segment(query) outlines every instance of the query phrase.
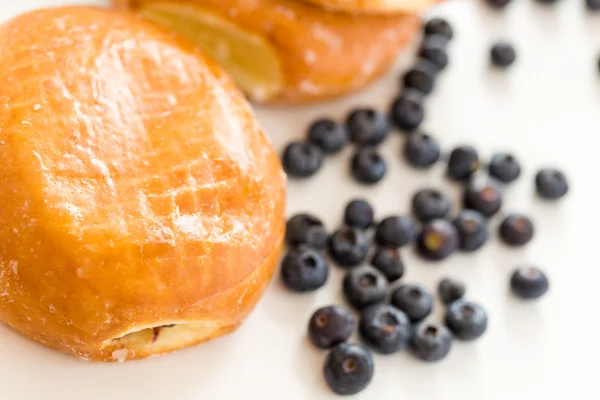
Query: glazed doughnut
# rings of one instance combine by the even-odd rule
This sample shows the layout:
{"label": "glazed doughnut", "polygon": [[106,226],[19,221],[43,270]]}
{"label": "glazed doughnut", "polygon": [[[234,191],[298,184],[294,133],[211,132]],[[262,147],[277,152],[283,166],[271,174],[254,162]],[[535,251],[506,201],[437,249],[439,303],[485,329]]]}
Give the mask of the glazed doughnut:
{"label": "glazed doughnut", "polygon": [[345,13],[334,13],[297,0],[138,0],[129,3],[129,7],[145,17],[179,32],[197,44],[219,62],[232,76],[248,97],[257,102],[286,104],[303,103],[335,97],[363,88],[389,69],[399,53],[419,30],[420,20],[414,15],[376,16],[356,16]]}
{"label": "glazed doughnut", "polygon": [[66,7],[36,11],[16,17],[0,26],[0,182],[0,320],[28,338],[86,360],[119,361],[141,358],[179,349],[231,332],[244,320],[260,298],[274,272],[282,242],[284,228],[285,178],[277,155],[255,119],[246,101],[224,72],[195,48],[159,27],[131,14],[86,7]]}
{"label": "glazed doughnut", "polygon": [[369,14],[407,13],[416,13],[421,12],[438,3],[444,0],[302,0],[324,8],[336,11],[341,11],[360,14],[364,13]]}

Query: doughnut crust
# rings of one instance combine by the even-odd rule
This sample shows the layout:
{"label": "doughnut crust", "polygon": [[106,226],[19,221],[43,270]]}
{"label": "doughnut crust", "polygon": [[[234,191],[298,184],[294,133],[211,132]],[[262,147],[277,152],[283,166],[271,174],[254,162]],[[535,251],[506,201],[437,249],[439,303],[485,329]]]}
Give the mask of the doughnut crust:
{"label": "doughnut crust", "polygon": [[302,0],[327,9],[335,11],[341,11],[359,14],[382,14],[405,13],[416,13],[421,12],[438,3],[444,0]]}

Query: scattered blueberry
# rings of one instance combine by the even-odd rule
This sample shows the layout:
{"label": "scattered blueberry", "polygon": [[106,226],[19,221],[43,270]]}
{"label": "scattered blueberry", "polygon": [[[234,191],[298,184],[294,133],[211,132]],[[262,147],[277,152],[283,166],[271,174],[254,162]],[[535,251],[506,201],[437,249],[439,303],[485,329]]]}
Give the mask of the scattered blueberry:
{"label": "scattered blueberry", "polygon": [[488,4],[494,8],[498,8],[499,9],[503,8],[509,4],[512,0],[487,0]]}
{"label": "scattered blueberry", "polygon": [[588,10],[593,11],[600,11],[600,0],[586,0],[586,6]]}
{"label": "scattered blueberry", "polygon": [[412,199],[412,210],[417,219],[423,222],[426,222],[434,219],[443,218],[449,213],[451,206],[451,201],[448,196],[436,189],[424,189],[417,192]]}
{"label": "scattered blueberry", "polygon": [[403,93],[392,103],[390,114],[392,122],[399,128],[407,131],[411,131],[419,127],[424,120],[425,112],[421,93],[410,89],[405,89]]}
{"label": "scattered blueberry", "polygon": [[333,233],[329,241],[329,253],[332,259],[338,264],[342,266],[350,267],[358,265],[366,259],[369,248],[369,242],[367,237],[364,232],[359,229],[350,227],[342,227]]}
{"label": "scattered blueberry", "polygon": [[385,159],[381,156],[376,148],[372,147],[364,147],[358,149],[351,160],[351,172],[353,177],[358,181],[365,184],[374,184],[380,181],[385,176],[387,169],[387,165]]}
{"label": "scattered blueberry", "polygon": [[442,360],[450,352],[453,338],[452,333],[443,325],[430,321],[424,321],[418,325],[415,329],[410,343],[410,347],[412,354],[423,361],[434,362]]}
{"label": "scattered blueberry", "polygon": [[327,280],[329,268],[328,263],[318,250],[305,246],[299,246],[290,250],[283,259],[281,265],[281,277],[284,284],[290,289],[297,292],[304,292],[313,291],[323,286]]}
{"label": "scattered blueberry", "polygon": [[466,288],[463,283],[453,279],[448,278],[444,278],[439,282],[438,287],[438,294],[442,302],[446,305],[448,305],[460,299],[464,296],[466,292]]}
{"label": "scattered blueberry", "polygon": [[505,153],[499,153],[492,156],[489,166],[489,172],[492,177],[503,183],[510,183],[516,180],[521,175],[521,167],[519,163],[512,154]]}
{"label": "scattered blueberry", "polygon": [[420,168],[426,168],[431,166],[437,162],[440,156],[440,144],[432,137],[430,135],[419,132],[411,132],[408,136],[405,142],[403,153],[405,158],[413,167]]}
{"label": "scattered blueberry", "polygon": [[417,236],[417,229],[416,224],[413,218],[409,216],[389,216],[382,220],[377,227],[375,234],[375,240],[378,245],[387,248],[398,248],[407,244],[415,240]]}
{"label": "scattered blueberry", "polygon": [[537,0],[538,3],[547,4],[553,4],[558,2],[560,0]]}
{"label": "scattered blueberry", "polygon": [[476,210],[486,217],[490,217],[497,213],[500,209],[502,204],[502,192],[500,187],[497,183],[490,179],[483,179],[482,177],[478,177],[470,181],[463,194],[463,200],[465,208]]}
{"label": "scattered blueberry", "polygon": [[448,160],[447,173],[449,177],[455,180],[465,180],[471,177],[478,169],[480,164],[478,155],[475,149],[471,146],[464,145],[453,149]]}
{"label": "scattered blueberry", "polygon": [[486,242],[488,237],[487,222],[484,216],[480,213],[476,211],[467,209],[460,212],[455,219],[453,223],[459,235],[459,248],[464,251],[474,251],[478,249]]}
{"label": "scattered blueberry", "polygon": [[487,327],[488,319],[487,314],[483,308],[475,303],[462,300],[458,300],[449,305],[445,318],[445,324],[458,340],[474,340],[483,335]]}
{"label": "scattered blueberry", "polygon": [[380,248],[376,250],[371,262],[372,265],[384,274],[389,282],[393,282],[401,278],[404,274],[405,268],[398,249]]}
{"label": "scattered blueberry", "polygon": [[434,65],[437,71],[443,70],[448,64],[449,60],[447,50],[446,52],[447,39],[441,36],[435,35],[431,35],[425,37],[421,45],[419,53],[420,57],[429,61]]}
{"label": "scattered blueberry", "polygon": [[362,199],[356,199],[349,202],[346,206],[344,213],[344,223],[348,226],[364,230],[369,228],[373,224],[374,218],[374,211],[370,203]]}
{"label": "scattered blueberry", "polygon": [[382,142],[387,137],[389,130],[388,122],[384,115],[371,108],[364,108],[362,109],[357,109],[349,114],[346,121],[347,130],[351,141],[356,144],[362,146],[374,146]]}
{"label": "scattered blueberry", "polygon": [[340,124],[330,119],[324,118],[316,121],[308,128],[308,141],[317,146],[326,154],[334,154],[340,151],[347,142],[348,140],[348,135],[344,127]]}
{"label": "scattered blueberry", "polygon": [[544,272],[537,268],[533,267],[523,267],[515,270],[511,276],[510,285],[513,292],[519,297],[525,299],[537,299],[544,295],[549,290],[549,281]]}
{"label": "scattered blueberry", "polygon": [[296,178],[307,178],[314,175],[322,166],[324,155],[323,151],[318,147],[313,144],[306,142],[300,142],[296,141],[288,144],[285,149],[282,158],[282,164],[288,176]]}
{"label": "scattered blueberry", "polygon": [[324,226],[320,219],[312,215],[304,213],[293,215],[286,223],[286,228],[285,239],[289,246],[296,246],[304,244],[317,249],[322,249],[327,245],[328,235]]}
{"label": "scattered blueberry", "polygon": [[324,375],[326,382],[331,390],[336,393],[342,395],[353,395],[363,390],[368,386],[372,379],[374,371],[374,365],[371,353],[363,346],[359,344],[355,344],[343,343],[333,348],[329,353],[324,364]]}
{"label": "scattered blueberry", "polygon": [[359,311],[371,305],[382,302],[385,298],[388,286],[387,280],[381,272],[373,267],[369,266],[362,266],[348,271],[343,281],[343,292],[348,302]]}
{"label": "scattered blueberry", "polygon": [[308,335],[311,342],[317,347],[323,349],[328,349],[340,344],[348,340],[353,332],[355,324],[355,319],[351,312],[346,307],[339,305],[334,305],[320,308],[314,312],[310,319],[308,327]]}
{"label": "scattered blueberry", "polygon": [[369,347],[378,352],[384,354],[391,354],[403,350],[409,343],[412,332],[412,326],[410,321],[406,314],[396,308],[386,304],[380,304],[369,307],[361,312],[359,326],[359,332],[363,340]]}
{"label": "scattered blueberry", "polygon": [[403,75],[403,82],[404,88],[410,88],[418,91],[424,94],[428,94],[433,90],[435,83],[436,66],[432,62],[422,59],[417,62],[417,64]]}
{"label": "scattered blueberry", "polygon": [[426,23],[424,27],[424,32],[426,36],[433,35],[440,35],[448,39],[452,39],[453,35],[453,30],[449,22],[441,18],[433,18]]}
{"label": "scattered blueberry", "polygon": [[422,287],[422,286],[414,284],[406,284],[399,287],[392,292],[391,299],[391,303],[396,307],[404,312],[413,323],[418,322],[426,318],[431,313],[433,306],[433,296]]}
{"label": "scattered blueberry", "polygon": [[512,246],[521,246],[526,244],[533,238],[534,232],[534,226],[531,220],[527,216],[516,214],[509,214],[502,222],[499,229],[500,236],[503,242]]}
{"label": "scattered blueberry", "polygon": [[446,220],[440,219],[435,219],[425,224],[419,237],[417,245],[420,255],[428,260],[437,261],[443,260],[449,256],[458,248],[459,242],[458,232],[452,223]]}
{"label": "scattered blueberry", "polygon": [[536,175],[535,182],[537,192],[540,197],[548,199],[557,199],[562,197],[567,194],[569,187],[566,177],[563,173],[556,169],[550,168],[540,170]]}
{"label": "scattered blueberry", "polygon": [[493,64],[498,67],[504,68],[510,66],[516,59],[516,54],[515,50],[511,44],[504,42],[500,42],[493,45],[490,51],[491,60]]}

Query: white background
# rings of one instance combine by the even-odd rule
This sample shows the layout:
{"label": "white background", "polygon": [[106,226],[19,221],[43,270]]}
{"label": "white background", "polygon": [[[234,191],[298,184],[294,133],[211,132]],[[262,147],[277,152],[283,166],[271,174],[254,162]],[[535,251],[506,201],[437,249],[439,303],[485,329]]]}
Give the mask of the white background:
{"label": "white background", "polygon": [[[524,249],[509,249],[493,240],[477,255],[457,255],[440,264],[426,264],[408,250],[403,252],[408,271],[404,282],[421,282],[432,291],[442,275],[466,280],[469,298],[481,303],[489,312],[489,330],[476,344],[455,343],[450,356],[438,364],[424,364],[405,354],[375,357],[376,367],[373,383],[357,399],[539,399],[554,395],[579,399],[599,399],[598,377],[599,367],[598,307],[600,230],[599,195],[600,75],[596,67],[600,51],[600,15],[585,13],[582,0],[563,0],[555,7],[539,6],[532,0],[517,0],[504,12],[495,12],[482,5],[483,1],[451,0],[433,12],[448,17],[457,31],[450,50],[451,66],[440,77],[435,93],[427,100],[427,117],[423,127],[447,148],[460,143],[473,143],[485,158],[497,150],[513,150],[524,165],[524,177],[508,189],[503,210],[529,213],[536,223],[537,237]],[[324,385],[321,372],[324,354],[311,348],[305,336],[306,323],[314,308],[340,300],[341,270],[334,268],[327,286],[314,295],[289,294],[277,279],[249,320],[235,335],[156,359],[120,364],[92,364],[40,347],[0,325],[0,400],[32,399],[162,399],[335,399]],[[409,212],[409,198],[417,189],[431,184],[457,196],[459,187],[444,180],[442,168],[417,173],[399,159],[402,134],[393,134],[381,148],[391,167],[383,183],[373,188],[358,186],[347,177],[349,149],[342,155],[328,160],[319,175],[304,183],[289,183],[289,213],[306,209],[322,217],[331,230],[339,224],[344,203],[353,196],[365,196],[373,202],[378,216]],[[302,109],[259,109],[257,113],[279,151],[289,139],[301,137],[307,124],[322,114],[342,119],[353,106],[372,105],[385,111],[399,85],[396,71],[367,91],[336,102]],[[552,287],[548,295],[537,303],[522,303],[508,294],[508,276],[515,265],[530,261],[548,271]],[[553,164],[563,169],[571,180],[571,194],[559,204],[547,204],[534,199],[533,176],[537,167]],[[509,71],[499,72],[489,68],[488,53],[491,42],[504,37],[516,45],[519,60]],[[0,20],[33,8],[70,3],[62,0],[0,0]],[[407,53],[397,70],[407,67],[413,56]],[[443,310],[437,303],[433,318],[440,319]],[[78,3],[104,5],[104,1],[82,0]]]}

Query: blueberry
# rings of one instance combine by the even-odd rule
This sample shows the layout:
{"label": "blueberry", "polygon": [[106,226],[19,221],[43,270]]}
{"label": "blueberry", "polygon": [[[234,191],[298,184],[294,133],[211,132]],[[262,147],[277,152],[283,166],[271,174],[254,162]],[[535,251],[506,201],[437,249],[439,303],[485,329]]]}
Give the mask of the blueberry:
{"label": "blueberry", "polygon": [[515,270],[511,276],[510,285],[513,292],[519,297],[523,299],[537,299],[544,295],[549,290],[549,281],[544,272],[537,268],[533,267],[523,267]]}
{"label": "blueberry", "polygon": [[503,183],[510,183],[516,180],[521,175],[521,167],[519,163],[512,154],[505,153],[496,153],[491,159],[489,166],[489,175]]}
{"label": "blueberry", "polygon": [[469,341],[479,338],[486,331],[488,320],[487,314],[483,308],[475,303],[462,300],[458,300],[449,305],[445,317],[445,324],[457,339]]}
{"label": "blueberry", "polygon": [[385,298],[388,286],[387,280],[381,272],[373,267],[369,266],[362,266],[348,271],[343,281],[343,292],[348,302],[359,311],[371,305],[382,302]]}
{"label": "blueberry", "polygon": [[439,282],[438,287],[438,294],[442,302],[447,305],[452,303],[460,299],[465,295],[466,291],[466,287],[462,282],[452,279],[448,278],[444,278]]}
{"label": "blueberry", "polygon": [[418,91],[424,94],[428,94],[433,90],[435,83],[435,78],[436,66],[428,60],[422,60],[417,61],[417,64],[403,75],[403,82],[404,88],[410,88]]}
{"label": "blueberry", "polygon": [[304,244],[317,249],[322,249],[327,245],[328,235],[324,226],[320,219],[312,215],[304,213],[293,215],[286,223],[286,229],[285,238],[289,246],[296,246]]}
{"label": "blueberry", "polygon": [[399,128],[407,131],[411,131],[419,127],[422,122],[423,122],[425,114],[421,93],[409,89],[405,89],[402,95],[395,99],[391,108],[390,114],[392,122]]}
{"label": "blueberry", "polygon": [[417,192],[412,199],[412,210],[417,219],[423,222],[429,221],[433,219],[444,218],[449,213],[451,206],[451,201],[449,197],[438,190],[434,189],[424,189]]}
{"label": "blueberry", "polygon": [[360,229],[349,227],[342,227],[333,233],[329,241],[329,253],[332,259],[338,264],[342,266],[350,267],[358,265],[366,259],[369,248],[369,242],[366,235]]}
{"label": "blueberry", "polygon": [[389,130],[389,126],[386,117],[382,114],[373,109],[367,108],[362,109],[358,109],[350,113],[347,118],[346,124],[350,139],[354,143],[361,146],[374,146],[382,142],[387,137]]}
{"label": "blueberry", "polygon": [[359,344],[355,344],[343,343],[333,348],[329,353],[324,364],[324,376],[327,384],[332,391],[341,395],[352,395],[358,393],[363,390],[368,386],[372,379],[374,371],[374,365],[371,353],[363,346]]}
{"label": "blueberry", "polygon": [[310,319],[308,327],[308,335],[311,342],[317,347],[323,349],[328,349],[338,345],[348,340],[353,332],[355,324],[355,319],[351,312],[346,307],[339,305],[334,305],[320,308],[314,312]]}
{"label": "blueberry", "polygon": [[424,27],[424,32],[426,36],[433,35],[440,35],[448,39],[452,39],[453,35],[453,30],[449,22],[441,18],[433,18],[426,23]]}
{"label": "blueberry", "polygon": [[431,362],[439,361],[447,356],[451,349],[453,337],[451,332],[444,326],[435,322],[429,321],[424,321],[415,328],[410,344],[411,353],[418,358],[424,361]]}
{"label": "blueberry", "polygon": [[535,183],[537,192],[540,197],[548,199],[557,199],[562,197],[567,194],[569,187],[567,180],[564,174],[557,169],[549,168],[545,168],[538,172],[535,177]]}
{"label": "blueberry", "polygon": [[400,256],[400,253],[398,249],[379,248],[376,251],[371,261],[372,265],[384,274],[389,282],[393,282],[399,279],[404,275],[405,269],[404,264]]}
{"label": "blueberry", "polygon": [[497,213],[500,209],[502,204],[502,194],[500,186],[492,180],[477,177],[476,179],[472,179],[464,190],[463,199],[465,208],[476,210],[486,217],[490,217]]}
{"label": "blueberry", "polygon": [[389,216],[382,220],[377,227],[375,234],[375,240],[378,245],[387,248],[398,248],[407,244],[415,240],[417,236],[417,228],[415,222],[412,217],[406,216]]}
{"label": "blueberry", "polygon": [[504,42],[500,42],[493,45],[490,51],[491,60],[493,64],[498,67],[504,68],[510,66],[516,59],[516,54],[515,50],[511,44]]}
{"label": "blueberry", "polygon": [[330,119],[324,118],[316,121],[308,128],[308,141],[317,146],[326,154],[334,154],[340,151],[347,142],[348,140],[348,135],[344,127],[340,124]]}
{"label": "blueberry", "polygon": [[500,237],[504,243],[513,246],[521,246],[526,244],[533,238],[534,232],[534,227],[532,222],[528,217],[517,214],[509,214],[502,222],[499,228]]}
{"label": "blueberry", "polygon": [[458,233],[453,224],[448,221],[441,219],[435,219],[425,224],[419,237],[417,245],[420,255],[428,260],[437,261],[443,260],[449,256],[458,248],[459,240]]}
{"label": "blueberry", "polygon": [[478,169],[480,164],[478,155],[475,149],[471,146],[465,146],[460,146],[452,150],[448,162],[447,171],[447,175],[454,180],[465,180],[471,177]]}
{"label": "blueberry", "polygon": [[405,142],[403,153],[405,158],[413,167],[420,168],[426,168],[435,164],[438,160],[440,156],[440,146],[436,140],[432,137],[430,135],[419,132],[414,132],[409,134]]}
{"label": "blueberry", "polygon": [[288,144],[285,149],[282,158],[282,165],[288,176],[296,178],[307,178],[313,176],[322,166],[324,155],[323,151],[318,147],[311,143],[294,141]]}
{"label": "blueberry", "polygon": [[503,8],[509,4],[512,0],[487,0],[487,3],[491,6],[498,9]]}
{"label": "blueberry", "polygon": [[588,10],[593,11],[600,11],[600,0],[586,0],[586,6]]}
{"label": "blueberry", "polygon": [[399,287],[392,292],[391,299],[391,303],[396,307],[404,312],[413,323],[418,322],[426,318],[431,313],[433,306],[433,296],[420,285],[412,284],[406,284]]}
{"label": "blueberry", "polygon": [[419,52],[420,57],[429,61],[433,64],[438,71],[443,70],[448,64],[448,55],[446,50],[447,40],[446,38],[436,35],[431,35],[425,37],[421,45]]}
{"label": "blueberry", "polygon": [[289,289],[299,292],[304,292],[313,291],[322,287],[327,280],[329,268],[328,263],[319,251],[306,246],[300,246],[290,250],[283,259],[281,265],[281,277],[283,282]]}
{"label": "blueberry", "polygon": [[366,200],[360,199],[356,199],[351,201],[346,205],[344,213],[344,223],[348,226],[364,230],[368,228],[373,224],[374,218],[374,211],[371,205]]}
{"label": "blueberry", "polygon": [[480,213],[476,211],[467,209],[460,212],[453,222],[459,236],[459,248],[464,251],[474,251],[478,249],[487,241],[488,235],[487,222],[484,216]]}
{"label": "blueberry", "polygon": [[545,4],[553,4],[558,2],[560,0],[537,0],[538,3]]}
{"label": "blueberry", "polygon": [[385,304],[380,304],[369,307],[361,312],[359,326],[359,332],[364,342],[372,349],[382,354],[391,354],[402,350],[408,346],[412,332],[412,328],[410,320],[405,313],[392,306]]}
{"label": "blueberry", "polygon": [[359,182],[365,184],[374,184],[380,181],[385,176],[387,169],[387,165],[385,160],[379,153],[376,148],[368,147],[358,148],[351,160],[351,172],[353,177]]}

